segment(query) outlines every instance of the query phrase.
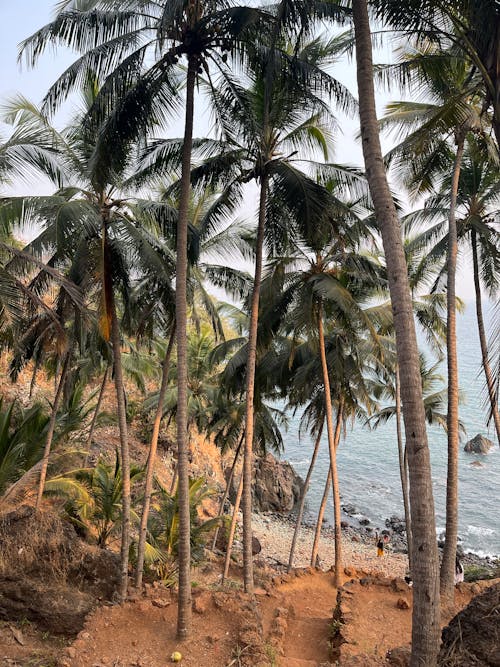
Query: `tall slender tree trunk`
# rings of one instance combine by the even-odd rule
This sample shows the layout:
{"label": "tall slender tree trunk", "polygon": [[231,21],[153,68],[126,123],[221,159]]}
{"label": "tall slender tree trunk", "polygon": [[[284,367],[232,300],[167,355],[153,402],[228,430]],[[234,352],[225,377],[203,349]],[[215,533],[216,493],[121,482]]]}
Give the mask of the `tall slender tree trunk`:
{"label": "tall slender tree trunk", "polygon": [[384,246],[395,329],[398,360],[400,369],[401,391],[409,465],[411,511],[413,535],[413,602],[411,667],[433,667],[436,663],[440,637],[439,565],[437,549],[432,481],[423,402],[418,351],[407,270],[398,217],[387,181],[380,143],[375,104],[371,37],[366,0],[353,0],[353,14],[355,33],[361,134],[367,177]]}
{"label": "tall slender tree trunk", "polygon": [[57,418],[57,414],[61,400],[64,386],[68,372],[73,349],[73,345],[71,344],[66,352],[63,365],[57,386],[48,426],[47,434],[40,472],[36,503],[37,511],[40,507],[44,490],[49,460],[50,454]]}
{"label": "tall slender tree trunk", "polygon": [[163,415],[163,406],[168,384],[168,376],[169,372],[171,355],[175,338],[175,324],[173,324],[165,356],[162,366],[162,374],[157,408],[156,410],[147,463],[143,504],[141,519],[139,530],[139,537],[137,549],[137,560],[135,582],[136,588],[140,589],[142,584],[147,528],[153,484],[154,470],[160,427]]}
{"label": "tall slender tree trunk", "polygon": [[459,400],[457,346],[456,333],[456,272],[458,248],[456,217],[456,209],[459,180],[465,140],[465,130],[459,133],[457,137],[457,149],[452,177],[451,197],[449,217],[448,237],[447,284],[447,357],[448,379],[448,399],[447,422],[448,456],[446,498],[446,535],[441,568],[441,592],[446,598],[448,602],[452,602],[454,597],[455,562],[458,532],[458,457],[459,435],[459,416],[458,412]]}
{"label": "tall slender tree trunk", "polygon": [[489,361],[488,349],[483,315],[479,269],[477,238],[476,230],[472,227],[471,236],[472,244],[473,266],[475,293],[476,314],[482,357],[482,362],[486,380],[491,413],[495,426],[498,444],[500,445],[500,416],[498,407],[497,394],[494,380]]}
{"label": "tall slender tree trunk", "polygon": [[178,481],[179,527],[178,563],[179,567],[177,635],[179,639],[187,638],[191,630],[191,576],[189,486],[187,413],[187,386],[188,378],[187,355],[187,249],[188,211],[190,195],[190,178],[193,132],[194,102],[194,93],[198,63],[197,59],[189,58],[186,85],[185,127],[182,154],[181,189],[177,230],[176,285],[177,366],[177,380],[178,386],[176,419],[177,429],[177,467]]}
{"label": "tall slender tree trunk", "polygon": [[29,396],[29,400],[31,400],[33,395],[34,389],[36,385],[36,379],[39,368],[41,361],[41,356],[37,355],[34,361],[34,364],[33,371],[30,383]]}
{"label": "tall slender tree trunk", "polygon": [[92,419],[87,438],[86,447],[87,454],[86,455],[84,465],[86,466],[88,462],[90,451],[92,444],[92,440],[95,427],[102,403],[103,398],[106,386],[109,373],[109,364],[108,364],[103,375],[100,388],[97,402]]}
{"label": "tall slender tree trunk", "polygon": [[114,379],[117,401],[117,410],[120,440],[120,460],[122,480],[122,506],[121,529],[120,576],[119,596],[122,603],[126,599],[128,591],[128,569],[129,559],[131,492],[130,483],[130,460],[128,438],[128,428],[126,418],[126,409],[121,352],[121,344],[119,327],[114,293],[111,285],[108,295],[111,308],[111,337],[113,356]]}
{"label": "tall slender tree trunk", "polygon": [[[236,465],[241,449],[243,443],[244,433],[240,440],[235,453],[231,467],[229,476],[227,481],[225,490],[219,505],[218,516],[223,516],[224,506],[228,497],[230,489],[234,476]],[[220,528],[220,526],[217,526],[214,535],[212,545],[212,550],[215,550]]]}
{"label": "tall slender tree trunk", "polygon": [[291,545],[287,570],[290,571],[293,566],[293,562],[297,539],[300,530],[306,498],[312,474],[319,450],[324,424],[324,422],[322,422],[319,429],[315,443],[311,460],[304,483],[302,490],[297,516],[296,523]]}
{"label": "tall slender tree trunk", "polygon": [[231,557],[232,547],[236,528],[237,518],[244,489],[244,475],[242,473],[238,487],[234,505],[233,512],[227,544],[224,568],[222,578],[222,582],[224,582],[228,575]]}
{"label": "tall slender tree trunk", "polygon": [[244,574],[244,590],[248,593],[253,593],[254,582],[253,577],[252,530],[252,496],[253,444],[254,422],[254,397],[258,323],[260,288],[262,276],[264,233],[268,184],[269,180],[267,174],[263,174],[261,180],[256,249],[256,257],[254,281],[251,300],[250,323],[248,341],[248,353],[246,371],[246,396],[245,433],[243,467],[243,495],[242,499],[243,521],[243,552]]}
{"label": "tall slender tree trunk", "polygon": [[331,484],[331,467],[329,466],[327,477],[323,494],[319,509],[311,555],[311,566],[315,567],[317,559],[319,547],[319,544],[324,515],[326,510],[327,502]]}
{"label": "tall slender tree trunk", "polygon": [[326,354],[323,326],[323,317],[321,304],[318,308],[318,319],[317,323],[318,331],[319,347],[323,378],[325,402],[327,428],[333,496],[334,514],[335,567],[334,581],[336,586],[340,586],[340,579],[342,563],[342,558],[340,504],[340,499],[337,468],[336,461],[336,443],[340,437],[342,418],[342,400],[339,396],[339,407],[337,415],[337,423],[334,431],[332,412],[333,414],[333,409],[331,397],[331,393]]}
{"label": "tall slender tree trunk", "polygon": [[401,481],[405,520],[409,568],[411,574],[412,536],[411,519],[409,499],[408,478],[405,451],[405,447],[403,441],[401,425],[401,400],[400,391],[399,368],[400,367],[396,366],[395,377],[396,382],[395,386],[396,400],[396,419],[397,439],[400,477]]}

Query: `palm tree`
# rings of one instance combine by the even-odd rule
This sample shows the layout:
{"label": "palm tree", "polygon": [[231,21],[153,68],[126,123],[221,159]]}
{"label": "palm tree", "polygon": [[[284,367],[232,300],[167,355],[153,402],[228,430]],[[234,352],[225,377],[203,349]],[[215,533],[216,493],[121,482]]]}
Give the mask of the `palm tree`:
{"label": "palm tree", "polygon": [[[493,418],[498,440],[500,444],[500,421],[494,375],[490,363],[482,304],[482,285],[488,296],[494,300],[498,290],[499,253],[496,226],[498,199],[497,163],[490,151],[481,138],[469,136],[466,144],[458,186],[457,201],[457,228],[459,249],[467,246],[471,250],[475,292],[476,314],[483,366],[490,407],[490,414]],[[443,218],[449,208],[449,180],[444,179],[438,191],[425,204],[424,208],[411,214],[408,218],[409,225],[431,225],[422,231],[417,242],[429,252],[428,256],[439,264],[440,270],[432,288],[437,289],[444,280],[443,254],[446,252],[447,240],[443,233]]]}
{"label": "palm tree", "polygon": [[[448,598],[453,597],[458,523],[458,448],[459,444],[458,411],[458,366],[456,342],[456,273],[458,246],[456,215],[459,179],[466,140],[471,131],[480,132],[482,125],[482,100],[478,98],[473,66],[466,60],[457,60],[455,53],[439,51],[430,47],[404,56],[408,71],[424,96],[435,100],[433,104],[393,103],[390,114],[381,121],[387,124],[398,123],[399,127],[419,125],[390,154],[401,157],[404,152],[407,167],[405,171],[415,194],[420,194],[426,189],[431,189],[442,174],[443,160],[451,151],[449,144],[452,139],[456,147],[452,170],[450,203],[448,221],[447,266],[446,280],[447,288],[447,352],[448,374],[448,461],[446,515],[446,538],[441,571],[441,590]],[[419,115],[415,116],[416,107]]]}
{"label": "palm tree", "polygon": [[[329,197],[326,190],[294,166],[312,149],[327,154],[328,137],[324,104],[320,98],[290,75],[299,65],[307,77],[311,71],[318,77],[321,73],[320,66],[337,46],[335,42],[322,46],[319,41],[309,44],[299,44],[292,57],[286,50],[280,50],[278,28],[268,47],[267,58],[253,61],[252,86],[245,88],[233,77],[226,75],[212,93],[214,107],[225,144],[224,151],[218,156],[209,157],[193,176],[210,180],[210,176],[226,181],[226,193],[239,197],[243,184],[254,179],[259,187],[259,197],[255,251],[255,270],[252,294],[249,300],[250,318],[247,352],[246,383],[246,409],[243,478],[243,542],[245,591],[253,590],[252,534],[251,529],[251,491],[255,370],[257,361],[259,300],[263,268],[263,250],[267,233],[269,251],[275,250],[285,243],[293,225],[311,225],[313,220],[319,225]],[[338,90],[343,102],[348,105],[351,99],[347,92],[324,74],[320,82]],[[298,190],[302,193],[300,198],[295,196]],[[283,224],[287,217],[288,230]]]}
{"label": "palm tree", "polygon": [[[101,146],[100,123],[87,114],[98,94],[95,78],[89,74],[84,92],[84,110],[67,129],[59,133],[51,127],[51,132],[60,155],[59,161],[60,167],[55,184],[58,189],[54,195],[47,197],[30,197],[8,198],[9,213],[24,222],[34,221],[43,226],[43,232],[25,248],[34,260],[48,252],[50,257],[47,263],[66,267],[69,278],[83,287],[89,297],[98,300],[100,334],[104,340],[111,342],[121,448],[121,465],[123,472],[123,512],[122,523],[121,580],[120,595],[125,598],[127,589],[130,499],[128,438],[121,354],[121,344],[115,291],[119,285],[125,293],[128,288],[128,263],[133,260],[140,267],[140,258],[133,254],[134,226],[129,218],[129,208],[124,200],[115,198],[115,192],[128,163],[123,163],[121,171],[109,174],[106,180],[93,161]],[[38,110],[23,100],[18,100],[15,106],[21,114],[20,120],[45,128],[50,127],[48,121]],[[147,239],[143,239],[142,250],[147,246]],[[54,175],[51,168],[47,175]]]}
{"label": "palm tree", "polygon": [[[189,635],[191,620],[189,480],[188,475],[187,446],[188,442],[186,404],[187,368],[186,346],[187,336],[187,236],[195,88],[197,77],[211,60],[219,67],[227,57],[224,52],[233,50],[247,29],[260,20],[261,14],[257,9],[228,7],[219,0],[209,2],[193,1],[147,3],[137,0],[124,9],[120,6],[94,0],[82,11],[77,1],[64,2],[55,20],[24,41],[23,50],[31,65],[48,42],[62,43],[84,54],[61,76],[48,93],[45,102],[47,107],[54,106],[69,93],[83,72],[90,68],[107,77],[101,94],[93,106],[107,119],[102,133],[108,146],[114,143],[114,149],[101,152],[96,160],[102,175],[120,171],[131,142],[140,138],[146,130],[167,116],[175,105],[177,80],[174,72],[180,57],[187,58],[184,136],[182,150],[176,262],[176,311],[178,390],[177,436],[180,512],[178,635],[181,640]],[[153,64],[146,69],[147,55],[154,53]]]}
{"label": "palm tree", "polygon": [[498,27],[500,13],[496,0],[458,0],[454,2],[437,3],[432,0],[411,0],[403,6],[396,0],[371,0],[377,14],[393,28],[413,40],[417,39],[420,44],[431,43],[437,47],[447,48],[452,44],[457,56],[471,62],[477,74],[478,85],[483,89],[484,111],[492,110],[492,126],[496,137],[497,151],[500,144],[500,76],[496,65],[500,39]]}
{"label": "palm tree", "polygon": [[377,220],[382,236],[388,271],[388,279],[393,311],[398,361],[400,368],[401,389],[410,475],[410,496],[414,543],[412,557],[414,581],[411,666],[435,664],[439,643],[439,573],[430,461],[418,361],[418,350],[413,319],[412,303],[398,217],[387,181],[380,145],[375,103],[371,38],[366,0],[353,0],[353,17],[355,34],[361,134],[367,175]]}
{"label": "palm tree", "polygon": [[[269,313],[281,313],[286,331],[293,335],[294,340],[307,335],[307,343],[294,349],[293,343],[283,351],[283,364],[294,374],[285,385],[291,406],[308,401],[312,408],[317,400],[323,408],[316,407],[317,416],[312,422],[315,432],[320,431],[326,419],[335,515],[335,583],[339,584],[342,558],[341,551],[340,501],[336,464],[336,453],[343,425],[350,414],[364,403],[369,406],[370,402],[362,374],[362,356],[359,340],[361,333],[372,338],[374,347],[379,345],[374,325],[364,313],[361,302],[373,296],[383,278],[379,266],[349,247],[355,244],[354,236],[361,221],[356,214],[356,207],[342,202],[339,196],[347,189],[331,179],[328,185],[331,196],[329,225],[306,227],[307,241],[298,240],[289,250],[286,257],[275,261],[265,284]],[[335,427],[333,421],[333,404],[337,413]],[[353,174],[352,187],[360,186]],[[287,372],[280,370],[278,377],[287,377]],[[327,341],[324,334],[325,321],[327,330]]]}

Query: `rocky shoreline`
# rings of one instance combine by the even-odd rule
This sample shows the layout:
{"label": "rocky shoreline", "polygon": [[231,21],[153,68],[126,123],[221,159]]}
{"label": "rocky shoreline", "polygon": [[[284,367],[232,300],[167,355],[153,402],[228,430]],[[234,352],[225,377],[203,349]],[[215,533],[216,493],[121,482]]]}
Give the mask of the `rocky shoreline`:
{"label": "rocky shoreline", "polygon": [[[390,533],[390,541],[386,548],[385,559],[389,558],[396,563],[399,571],[402,562],[407,567],[407,554],[406,531],[404,519],[395,516],[385,519],[383,529],[373,527],[367,519],[365,524],[363,517],[358,520],[359,514],[354,505],[343,505],[342,535],[344,544],[351,545],[347,550],[348,555],[358,551],[355,561],[368,557],[370,562],[380,565],[379,560],[376,556],[376,533],[384,531]],[[459,556],[465,568],[481,568],[493,575],[500,567],[500,558],[483,557],[470,551],[464,552],[459,543],[458,548]],[[292,512],[286,515],[272,512],[256,515],[258,524],[275,524],[275,530],[293,533],[296,521],[296,515]],[[333,526],[325,522],[321,532],[324,543],[333,547],[334,531]],[[315,527],[314,519],[310,517],[302,521],[301,533],[313,538]],[[440,551],[445,545],[441,535],[438,544]],[[288,552],[283,561],[288,562]]]}
{"label": "rocky shoreline", "polygon": [[[277,459],[269,453],[264,457],[256,459],[254,470],[254,485],[253,492],[255,512],[253,521],[255,535],[262,544],[262,557],[271,565],[279,569],[287,566],[290,548],[296,521],[296,507],[302,491],[303,481],[287,461]],[[343,560],[346,565],[352,565],[360,569],[374,569],[393,576],[404,576],[408,569],[407,555],[406,526],[403,518],[396,516],[387,517],[381,525],[376,526],[351,503],[342,502],[342,522]],[[317,516],[305,511],[297,547],[294,565],[298,567],[309,567]],[[500,558],[483,557],[470,551],[466,552],[461,548],[459,539],[458,553],[466,571],[470,569],[471,576],[493,576],[500,569]],[[334,527],[324,519],[319,557],[323,568],[332,567],[334,556]],[[390,536],[383,558],[378,558],[376,551],[377,534],[386,533]],[[233,482],[229,496],[230,501],[234,502],[236,488]],[[441,550],[444,545],[444,536],[439,536],[438,545]]]}

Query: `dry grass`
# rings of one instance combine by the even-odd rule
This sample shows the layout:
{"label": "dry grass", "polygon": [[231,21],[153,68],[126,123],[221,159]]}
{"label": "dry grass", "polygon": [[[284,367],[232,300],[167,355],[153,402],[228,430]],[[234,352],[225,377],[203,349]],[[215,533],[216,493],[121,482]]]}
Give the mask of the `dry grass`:
{"label": "dry grass", "polygon": [[54,513],[42,511],[37,513],[32,507],[24,506],[18,510],[0,517],[0,576],[28,576],[56,580],[60,583],[66,582],[69,572],[74,571],[83,560],[85,553],[79,540],[72,535],[72,528],[66,524]]}

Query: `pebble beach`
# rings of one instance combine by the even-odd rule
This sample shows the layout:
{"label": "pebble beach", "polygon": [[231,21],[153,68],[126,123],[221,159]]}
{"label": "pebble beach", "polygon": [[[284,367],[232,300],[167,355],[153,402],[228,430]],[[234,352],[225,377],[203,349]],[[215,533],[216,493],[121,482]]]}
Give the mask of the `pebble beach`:
{"label": "pebble beach", "polygon": [[[365,542],[352,530],[342,530],[343,563],[345,567],[353,567],[357,569],[380,574],[389,577],[403,577],[409,568],[406,554],[392,552],[391,545],[387,546],[383,557],[377,557],[375,539]],[[261,557],[271,565],[278,566],[287,566],[290,548],[294,530],[294,524],[287,519],[278,518],[272,514],[253,514],[253,532],[260,542],[262,547]],[[306,525],[302,525],[295,551],[294,567],[309,567],[314,537],[314,530]],[[328,528],[323,530],[318,553],[322,569],[327,570],[334,565],[334,540],[332,530]]]}

